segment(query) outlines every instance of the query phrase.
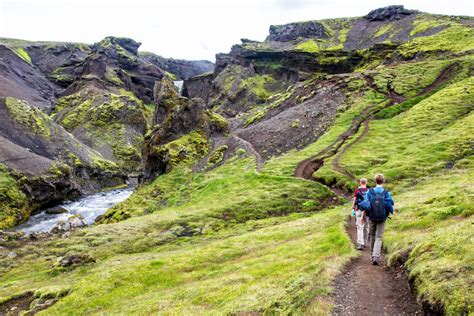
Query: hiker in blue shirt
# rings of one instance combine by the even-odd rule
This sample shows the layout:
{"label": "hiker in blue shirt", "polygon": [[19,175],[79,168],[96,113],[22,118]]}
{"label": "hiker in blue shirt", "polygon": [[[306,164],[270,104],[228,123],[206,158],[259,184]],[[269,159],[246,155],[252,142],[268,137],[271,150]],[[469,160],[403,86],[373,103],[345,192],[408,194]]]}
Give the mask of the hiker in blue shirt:
{"label": "hiker in blue shirt", "polygon": [[382,240],[385,226],[385,222],[389,214],[393,214],[393,208],[394,202],[389,191],[383,188],[383,184],[386,180],[382,174],[377,174],[375,177],[376,187],[371,189],[367,192],[364,200],[361,204],[361,208],[365,210],[366,215],[369,219],[369,234],[371,243],[372,257],[372,262],[374,265],[378,265],[381,254]]}

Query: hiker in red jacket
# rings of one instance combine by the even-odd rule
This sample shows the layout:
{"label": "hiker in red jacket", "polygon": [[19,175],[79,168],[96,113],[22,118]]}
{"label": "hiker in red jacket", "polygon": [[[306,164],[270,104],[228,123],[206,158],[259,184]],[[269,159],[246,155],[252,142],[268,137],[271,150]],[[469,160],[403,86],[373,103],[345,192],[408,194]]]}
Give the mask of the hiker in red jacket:
{"label": "hiker in red jacket", "polygon": [[354,193],[354,197],[352,206],[353,212],[356,216],[357,236],[357,250],[363,250],[365,246],[368,242],[369,230],[369,225],[367,220],[365,216],[365,211],[362,210],[359,204],[363,201],[368,190],[367,185],[367,179],[362,177],[359,181],[360,185]]}

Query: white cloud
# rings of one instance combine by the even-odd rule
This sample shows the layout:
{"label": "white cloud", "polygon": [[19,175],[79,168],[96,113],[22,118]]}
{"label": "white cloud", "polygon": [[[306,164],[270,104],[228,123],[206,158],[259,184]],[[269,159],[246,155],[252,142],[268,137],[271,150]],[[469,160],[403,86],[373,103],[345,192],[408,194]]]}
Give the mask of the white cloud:
{"label": "white cloud", "polygon": [[[266,37],[269,25],[316,19],[364,15],[372,9],[392,4],[392,1],[378,0],[345,1],[341,0],[321,0],[317,1],[301,0],[211,0],[201,1],[179,0],[175,1],[163,0],[143,0],[138,3],[132,0],[122,0],[48,1],[22,1],[0,0],[0,36],[36,40],[72,41],[77,42],[93,43],[109,35],[130,37],[142,43],[141,50],[151,51],[167,57],[194,59],[208,59],[213,60],[216,53],[227,52],[233,44],[240,42],[240,38],[262,40]],[[413,1],[398,1],[408,8],[443,14],[474,15],[474,9],[471,1]]]}

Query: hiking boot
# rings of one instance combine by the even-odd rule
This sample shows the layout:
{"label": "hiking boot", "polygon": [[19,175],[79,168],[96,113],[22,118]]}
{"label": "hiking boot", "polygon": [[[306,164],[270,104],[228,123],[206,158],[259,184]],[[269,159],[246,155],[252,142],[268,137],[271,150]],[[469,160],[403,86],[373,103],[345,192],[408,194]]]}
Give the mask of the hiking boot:
{"label": "hiking boot", "polygon": [[364,246],[362,245],[357,245],[357,250],[361,250],[361,252],[364,248]]}
{"label": "hiking boot", "polygon": [[372,257],[372,264],[374,265],[378,265],[379,264],[378,259],[377,257]]}

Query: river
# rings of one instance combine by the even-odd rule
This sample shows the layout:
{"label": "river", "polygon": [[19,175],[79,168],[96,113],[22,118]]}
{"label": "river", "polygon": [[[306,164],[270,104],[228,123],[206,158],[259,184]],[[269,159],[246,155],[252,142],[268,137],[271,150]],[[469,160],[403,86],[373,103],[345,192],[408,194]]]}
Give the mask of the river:
{"label": "river", "polygon": [[57,206],[62,207],[68,211],[67,213],[55,214],[46,214],[45,210],[32,216],[24,223],[17,226],[12,230],[16,231],[22,231],[26,233],[41,232],[48,232],[61,220],[66,221],[70,216],[78,214],[82,215],[88,225],[93,224],[95,219],[107,211],[108,209],[126,199],[131,195],[134,189],[133,187],[122,188],[109,191],[101,192],[91,195],[83,197],[73,201],[67,201]]}

